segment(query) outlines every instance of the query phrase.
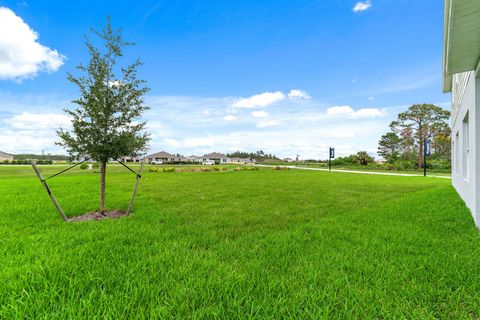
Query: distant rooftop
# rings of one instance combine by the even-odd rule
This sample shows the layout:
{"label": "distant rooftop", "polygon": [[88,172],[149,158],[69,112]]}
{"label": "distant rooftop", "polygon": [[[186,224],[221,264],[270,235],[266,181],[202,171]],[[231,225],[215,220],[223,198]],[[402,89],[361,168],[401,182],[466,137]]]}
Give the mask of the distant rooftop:
{"label": "distant rooftop", "polygon": [[211,152],[213,153],[205,154],[204,157],[207,158],[226,158],[226,156],[224,154],[216,152]]}

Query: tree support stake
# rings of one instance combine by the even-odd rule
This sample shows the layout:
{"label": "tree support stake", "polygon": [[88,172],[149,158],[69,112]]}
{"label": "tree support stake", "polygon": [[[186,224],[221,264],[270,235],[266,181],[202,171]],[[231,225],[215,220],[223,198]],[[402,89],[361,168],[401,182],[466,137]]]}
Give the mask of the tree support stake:
{"label": "tree support stake", "polygon": [[35,163],[34,161],[31,161],[32,166],[41,183],[43,184],[48,194],[56,208],[63,220],[66,221],[67,219],[62,209],[51,191],[48,186],[48,185],[42,175]]}
{"label": "tree support stake", "polygon": [[132,196],[127,212],[127,216],[129,215],[133,206],[134,200],[139,184],[143,171],[146,158],[144,158],[141,164],[141,166],[140,170],[138,174],[136,172],[136,182],[134,190]]}

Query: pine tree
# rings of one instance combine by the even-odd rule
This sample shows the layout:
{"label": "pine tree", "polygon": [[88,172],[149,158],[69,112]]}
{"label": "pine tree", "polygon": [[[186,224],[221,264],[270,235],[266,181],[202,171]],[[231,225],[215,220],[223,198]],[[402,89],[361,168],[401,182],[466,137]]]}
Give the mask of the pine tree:
{"label": "pine tree", "polygon": [[450,112],[432,104],[416,104],[409,107],[407,111],[398,114],[398,120],[393,122],[390,126],[395,130],[400,130],[411,129],[416,139],[418,167],[423,167],[423,151],[424,139],[435,136],[436,133],[445,129],[448,125],[446,121],[450,118]]}

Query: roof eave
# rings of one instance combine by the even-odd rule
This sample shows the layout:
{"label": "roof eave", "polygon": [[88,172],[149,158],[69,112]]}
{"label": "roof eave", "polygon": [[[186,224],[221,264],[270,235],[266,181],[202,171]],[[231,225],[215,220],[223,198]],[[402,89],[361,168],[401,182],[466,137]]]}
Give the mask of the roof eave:
{"label": "roof eave", "polygon": [[451,92],[452,88],[452,75],[448,74],[448,67],[447,62],[449,51],[449,47],[450,25],[451,1],[452,0],[445,0],[444,5],[444,24],[443,47],[443,93]]}

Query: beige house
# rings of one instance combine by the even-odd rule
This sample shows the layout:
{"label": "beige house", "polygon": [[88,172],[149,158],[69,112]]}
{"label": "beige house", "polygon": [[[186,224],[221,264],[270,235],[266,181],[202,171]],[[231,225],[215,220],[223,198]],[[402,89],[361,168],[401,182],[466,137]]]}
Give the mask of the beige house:
{"label": "beige house", "polygon": [[3,152],[0,151],[0,161],[12,161],[13,159],[13,155]]}
{"label": "beige house", "polygon": [[186,162],[187,158],[183,157],[183,156],[171,154],[167,152],[163,151],[146,156],[148,162],[152,164],[162,164],[178,162]]}
{"label": "beige house", "polygon": [[149,155],[147,155],[147,161],[152,164],[160,164],[169,163],[174,161],[174,155],[164,151],[162,151]]}
{"label": "beige house", "polygon": [[215,164],[223,164],[228,163],[228,158],[223,154],[216,152],[212,152],[214,153],[205,154],[203,157],[203,162],[206,162],[210,160],[215,162]]}

